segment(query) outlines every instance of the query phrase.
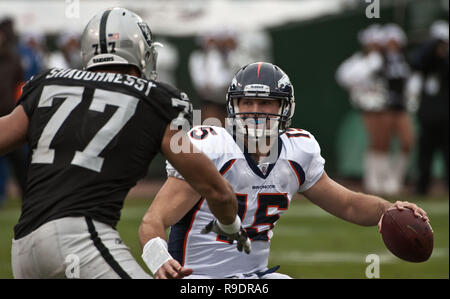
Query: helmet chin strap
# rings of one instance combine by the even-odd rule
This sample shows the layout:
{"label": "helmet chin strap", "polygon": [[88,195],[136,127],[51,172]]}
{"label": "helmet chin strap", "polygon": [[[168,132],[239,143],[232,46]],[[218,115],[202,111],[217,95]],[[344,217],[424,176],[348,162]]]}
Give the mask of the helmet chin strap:
{"label": "helmet chin strap", "polygon": [[[249,112],[248,115],[255,115],[252,117],[245,117],[243,112],[239,112],[239,99],[235,98],[233,101],[233,106],[235,115],[240,115],[243,117],[235,117],[235,121],[234,125],[236,126],[236,132],[250,139],[275,138],[279,135],[280,119],[271,118],[269,113],[253,112]],[[284,104],[282,104],[278,110],[278,115],[281,115],[284,108]],[[267,128],[267,122],[269,122],[269,128]],[[264,128],[257,128],[262,125]],[[248,126],[253,125],[253,128]]]}
{"label": "helmet chin strap", "polygon": [[[270,120],[270,118],[268,119],[264,119],[264,128],[258,128],[257,125],[253,128],[249,128],[248,125],[245,125],[246,128],[247,138],[254,139],[270,138],[277,137],[278,135],[278,131],[279,121],[277,120]],[[267,121],[271,122],[270,123],[270,128],[267,128]]]}
{"label": "helmet chin strap", "polygon": [[[231,133],[235,136],[238,145],[243,151],[245,146],[247,152],[253,156],[256,162],[260,162],[264,159],[272,155],[272,149],[274,145],[278,140],[279,124],[279,120],[272,119],[270,125],[271,129],[267,129],[267,120],[270,119],[267,115],[263,118],[255,119],[257,116],[246,118],[236,117],[227,119],[228,123],[227,126]],[[264,126],[263,128],[257,128],[256,126],[250,127],[248,123],[252,121],[256,123],[259,120],[263,120]],[[270,157],[267,161],[272,160]]]}
{"label": "helmet chin strap", "polygon": [[[273,146],[277,143],[278,139],[278,135],[277,130],[257,129],[259,132],[255,134],[249,132],[255,131],[246,126],[246,134],[239,137],[245,146],[247,153],[249,153],[258,164],[264,162],[271,163],[275,162],[278,155],[275,155],[275,161],[273,155]],[[267,134],[268,131],[272,134]],[[261,132],[261,134],[258,133]]]}
{"label": "helmet chin strap", "polygon": [[279,132],[279,120],[271,118],[267,115],[264,117],[259,117],[256,115],[253,117],[236,117],[233,124],[236,134],[240,136],[244,139],[257,145],[261,143],[267,144],[267,141],[272,144],[272,139],[278,138]]}

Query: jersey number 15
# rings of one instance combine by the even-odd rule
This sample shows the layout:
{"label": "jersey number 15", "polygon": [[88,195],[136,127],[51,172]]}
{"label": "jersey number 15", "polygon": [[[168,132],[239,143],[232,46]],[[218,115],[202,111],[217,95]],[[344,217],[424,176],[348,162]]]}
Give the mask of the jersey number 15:
{"label": "jersey number 15", "polygon": [[[275,223],[280,217],[277,213],[288,209],[289,201],[287,193],[259,193],[257,199],[257,208],[253,215],[247,215],[247,194],[236,194],[238,201],[238,213],[243,223],[247,217],[252,217],[253,221],[251,226],[245,228],[250,239],[253,240],[270,241],[269,231],[274,227]],[[225,236],[218,235],[217,240],[219,241],[226,242]]]}

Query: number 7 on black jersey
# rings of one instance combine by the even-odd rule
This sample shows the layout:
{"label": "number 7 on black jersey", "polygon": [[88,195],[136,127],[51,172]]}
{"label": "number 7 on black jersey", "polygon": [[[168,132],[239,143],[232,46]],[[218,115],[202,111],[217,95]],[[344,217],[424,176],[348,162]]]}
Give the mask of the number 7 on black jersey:
{"label": "number 7 on black jersey", "polygon": [[[104,112],[106,105],[116,106],[117,110],[100,130],[99,130],[82,151],[75,151],[71,164],[86,168],[100,173],[103,163],[103,158],[99,156],[102,151],[134,115],[139,99],[135,97],[121,93],[106,90],[96,89],[94,92],[92,101],[88,109],[99,112]],[[33,151],[31,163],[51,164],[54,162],[55,150],[50,148],[51,143],[58,131],[64,123],[70,116],[72,111],[81,103],[84,87],[76,86],[68,86],[50,85],[44,87],[38,104],[38,108],[47,107],[51,107],[56,94],[58,94],[58,98],[62,98],[63,102],[49,120],[43,130],[36,147]],[[61,90],[65,93],[61,96]]]}

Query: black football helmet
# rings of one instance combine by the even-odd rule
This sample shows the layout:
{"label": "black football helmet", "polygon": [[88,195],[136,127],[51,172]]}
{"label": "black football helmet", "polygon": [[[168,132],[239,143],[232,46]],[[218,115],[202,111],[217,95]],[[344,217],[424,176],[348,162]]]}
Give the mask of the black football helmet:
{"label": "black football helmet", "polygon": [[[270,137],[280,135],[290,126],[292,118],[294,114],[295,107],[294,90],[289,78],[283,70],[277,66],[266,62],[256,62],[242,67],[235,75],[229,87],[226,95],[228,118],[233,124],[234,128],[238,134],[242,134],[250,138]],[[278,114],[262,113],[255,111],[250,118],[248,113],[243,113],[239,111],[238,105],[239,99],[244,98],[271,99],[280,100],[280,108]],[[269,126],[266,124],[270,122]]]}

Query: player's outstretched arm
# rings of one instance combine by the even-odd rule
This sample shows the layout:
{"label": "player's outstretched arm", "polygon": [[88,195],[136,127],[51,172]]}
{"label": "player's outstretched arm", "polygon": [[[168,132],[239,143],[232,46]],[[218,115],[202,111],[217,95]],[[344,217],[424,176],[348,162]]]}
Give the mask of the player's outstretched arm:
{"label": "player's outstretched arm", "polygon": [[9,114],[0,118],[0,155],[5,154],[17,148],[25,143],[29,120],[22,106],[19,105]]}
{"label": "player's outstretched arm", "polygon": [[372,226],[379,225],[382,216],[388,209],[393,208],[401,209],[406,208],[413,210],[416,216],[423,216],[426,221],[426,212],[421,209],[415,204],[407,202],[400,202],[392,203],[377,196],[365,194],[347,189],[333,180],[324,172],[321,178],[309,189],[303,193],[309,200],[328,212],[342,219],[359,225]]}
{"label": "player's outstretched arm", "polygon": [[142,257],[156,278],[182,278],[192,274],[192,269],[182,267],[176,260],[171,257],[167,250],[166,235],[166,230],[172,225],[176,223],[191,209],[200,198],[200,195],[184,180],[172,177],[168,178],[156,196],[143,218],[139,230],[139,239],[142,247],[144,248]]}

